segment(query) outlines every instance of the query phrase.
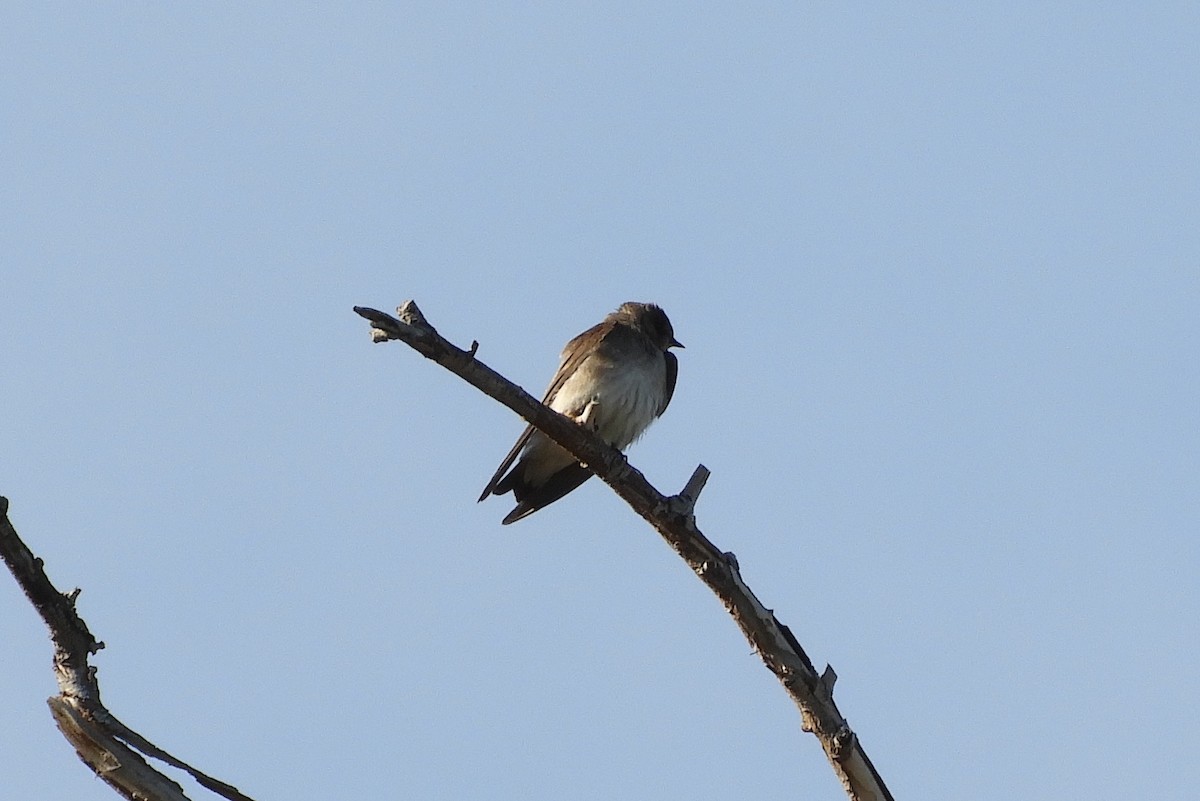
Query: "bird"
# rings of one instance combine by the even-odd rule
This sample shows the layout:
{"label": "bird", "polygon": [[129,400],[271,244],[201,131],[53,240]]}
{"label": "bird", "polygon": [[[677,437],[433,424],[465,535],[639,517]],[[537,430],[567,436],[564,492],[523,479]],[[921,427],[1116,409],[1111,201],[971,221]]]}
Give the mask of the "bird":
{"label": "bird", "polygon": [[[597,433],[605,442],[623,451],[665,411],[674,393],[678,370],[677,358],[669,349],[682,347],[665,312],[653,303],[625,302],[596,325],[568,341],[561,354],[559,366],[541,402]],[[590,470],[539,430],[528,425],[497,469],[478,500],[512,492],[517,504],[502,521],[503,526],[514,523],[570,493],[593,475]]]}

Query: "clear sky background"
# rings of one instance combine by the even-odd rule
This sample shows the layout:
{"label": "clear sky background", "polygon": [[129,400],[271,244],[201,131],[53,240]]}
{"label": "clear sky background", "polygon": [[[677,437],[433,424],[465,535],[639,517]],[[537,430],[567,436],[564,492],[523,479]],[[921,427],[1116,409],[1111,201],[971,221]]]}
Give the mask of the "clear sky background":
{"label": "clear sky background", "polygon": [[[513,414],[399,343],[373,345],[352,304],[389,309],[413,297],[443,334],[539,396],[566,341],[627,299],[662,303],[686,347],[674,403],[629,455],[662,492],[676,492],[701,461],[714,472],[697,510],[702,530],[740,560],[745,578],[822,665],[838,670],[837,701],[898,799],[1193,799],[1200,780],[1200,545],[1200,5],[1079,2],[912,5],[516,4],[8,4],[0,36],[0,265],[0,487],[18,529],[62,590],[83,587],[78,609],[107,648],[94,659],[109,708],[153,741],[258,799],[409,798],[562,799],[841,799],[815,738],[716,601],[650,529],[598,480],[514,527],[499,526],[510,500],[474,501],[522,426]],[[7,575],[0,579],[0,794],[10,798],[111,800],[54,728],[44,700],[56,691],[44,626]]]}

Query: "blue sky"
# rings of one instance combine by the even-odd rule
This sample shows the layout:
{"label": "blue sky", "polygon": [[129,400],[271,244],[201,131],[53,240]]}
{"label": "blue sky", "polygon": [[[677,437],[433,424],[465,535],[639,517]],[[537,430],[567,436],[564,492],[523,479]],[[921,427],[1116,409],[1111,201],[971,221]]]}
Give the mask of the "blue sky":
{"label": "blue sky", "polygon": [[[700,461],[714,472],[696,512],[704,532],[739,558],[745,578],[810,651],[839,672],[836,699],[898,799],[1189,798],[1200,780],[1197,639],[1200,502],[1200,225],[1200,10],[1192,3],[794,6],[441,4],[316,7],[291,4],[32,4],[8,7],[0,34],[3,396],[0,484],[17,527],[62,590],[82,586],[79,610],[108,648],[95,659],[108,706],[146,737],[257,798],[842,798],[815,740],[719,606],[663,543],[599,481],[513,527],[499,527],[509,502],[474,500],[522,426],[512,414],[400,344],[372,345],[352,304],[390,308],[411,296],[445,335],[538,395],[564,342],[626,299],[662,303],[686,347],[673,405],[629,456],[663,492],[677,491]],[[44,699],[55,692],[45,629],[11,581],[0,580],[0,773],[12,798],[113,799],[54,730]]]}

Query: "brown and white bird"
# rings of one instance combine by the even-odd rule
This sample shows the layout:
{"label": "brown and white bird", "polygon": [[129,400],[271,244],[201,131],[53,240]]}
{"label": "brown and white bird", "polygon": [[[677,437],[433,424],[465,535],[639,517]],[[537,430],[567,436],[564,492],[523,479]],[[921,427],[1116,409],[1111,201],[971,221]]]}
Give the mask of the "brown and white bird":
{"label": "brown and white bird", "polygon": [[[559,368],[544,397],[543,403],[596,432],[603,440],[623,451],[667,408],[675,388],[678,362],[669,349],[684,346],[676,340],[668,316],[655,304],[626,302],[595,326],[572,339],[562,351]],[[512,492],[518,504],[501,522],[506,525],[523,518],[566,495],[592,476],[591,472],[545,435],[531,426],[527,427],[488,483],[479,499]]]}

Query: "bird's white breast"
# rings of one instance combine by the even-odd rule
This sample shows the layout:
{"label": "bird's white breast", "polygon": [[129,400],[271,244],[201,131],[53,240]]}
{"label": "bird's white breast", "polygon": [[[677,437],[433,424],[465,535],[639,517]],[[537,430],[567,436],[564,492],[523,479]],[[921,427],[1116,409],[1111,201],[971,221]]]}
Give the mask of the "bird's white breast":
{"label": "bird's white breast", "polygon": [[644,354],[640,358],[623,360],[618,364],[593,356],[588,358],[562,386],[549,405],[561,413],[579,419],[586,413],[586,421],[603,439],[622,451],[639,437],[656,417],[665,395],[666,369],[663,354]]}

